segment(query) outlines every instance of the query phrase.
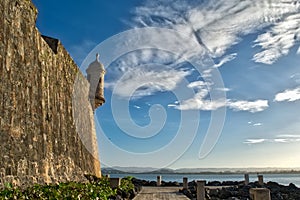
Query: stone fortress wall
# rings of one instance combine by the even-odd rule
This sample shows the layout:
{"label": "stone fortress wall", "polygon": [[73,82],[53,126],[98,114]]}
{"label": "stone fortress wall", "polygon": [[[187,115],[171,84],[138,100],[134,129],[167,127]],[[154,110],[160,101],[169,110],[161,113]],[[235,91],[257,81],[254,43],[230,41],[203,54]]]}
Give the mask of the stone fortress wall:
{"label": "stone fortress wall", "polygon": [[[8,181],[19,185],[26,185],[34,183],[50,183],[64,181],[82,181],[85,173],[101,176],[93,114],[92,108],[88,99],[89,83],[83,75],[68,53],[58,40],[42,36],[36,27],[37,10],[30,0],[0,0],[0,7],[0,127],[0,187]],[[73,99],[75,82],[76,82],[75,93],[77,98]]]}

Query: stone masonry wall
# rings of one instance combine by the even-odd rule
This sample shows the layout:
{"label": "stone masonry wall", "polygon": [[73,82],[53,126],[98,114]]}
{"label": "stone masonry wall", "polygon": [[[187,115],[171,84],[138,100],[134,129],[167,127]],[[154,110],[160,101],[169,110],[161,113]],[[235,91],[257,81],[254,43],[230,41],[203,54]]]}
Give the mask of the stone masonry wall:
{"label": "stone masonry wall", "polygon": [[[64,47],[58,41],[57,52],[52,50],[35,26],[37,11],[30,0],[0,0],[0,129],[0,187],[6,182],[27,185],[33,183],[48,183],[71,180],[76,181],[83,180],[83,174],[86,173],[101,176],[96,140],[92,109],[88,100],[88,91],[89,85]],[[77,97],[74,99],[74,84],[80,86],[81,90],[75,92]]]}

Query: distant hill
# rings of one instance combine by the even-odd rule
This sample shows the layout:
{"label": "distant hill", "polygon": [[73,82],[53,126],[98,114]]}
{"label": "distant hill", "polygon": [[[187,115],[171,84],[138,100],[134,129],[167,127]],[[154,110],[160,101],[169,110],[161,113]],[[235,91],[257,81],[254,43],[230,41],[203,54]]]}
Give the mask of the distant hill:
{"label": "distant hill", "polygon": [[[158,170],[157,168],[153,168],[149,167],[150,168],[136,167],[120,167],[117,166],[113,167],[106,167],[102,168],[101,172],[105,174],[108,173],[114,174],[131,173],[150,173]],[[174,170],[170,171],[168,172],[170,173],[174,172],[172,171]]]}
{"label": "distant hill", "polygon": [[132,174],[138,173],[159,174],[221,174],[252,173],[300,173],[300,168],[187,168],[173,169],[167,168],[159,169],[148,167],[150,168],[144,167],[106,167],[102,168],[102,173],[105,174],[115,174],[134,173]]}

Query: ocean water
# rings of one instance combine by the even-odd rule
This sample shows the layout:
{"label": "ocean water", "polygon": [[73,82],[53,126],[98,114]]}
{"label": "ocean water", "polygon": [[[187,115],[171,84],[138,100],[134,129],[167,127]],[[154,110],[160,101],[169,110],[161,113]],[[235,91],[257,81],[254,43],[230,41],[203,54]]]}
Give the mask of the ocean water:
{"label": "ocean water", "polygon": [[[161,175],[162,176],[162,180],[167,182],[172,181],[182,182],[182,177],[187,177],[189,182],[190,181],[197,180],[216,181],[243,181],[244,179],[244,175],[242,174],[110,174],[110,177],[115,178],[120,177],[118,178],[122,178],[128,176],[132,176],[139,179],[147,180],[152,181],[156,181],[157,177],[157,175]],[[291,183],[295,184],[298,187],[300,187],[300,174],[262,174],[264,177],[264,182],[272,181],[277,182],[283,185],[287,185]],[[257,180],[257,174],[249,174],[250,182],[258,181]]]}

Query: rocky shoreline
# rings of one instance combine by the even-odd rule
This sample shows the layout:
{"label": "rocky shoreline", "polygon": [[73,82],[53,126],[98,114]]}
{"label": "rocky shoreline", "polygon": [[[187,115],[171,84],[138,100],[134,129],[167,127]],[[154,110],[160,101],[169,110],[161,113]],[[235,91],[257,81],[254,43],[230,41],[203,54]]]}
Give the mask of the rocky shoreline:
{"label": "rocky shoreline", "polygon": [[[275,182],[268,182],[262,185],[257,182],[253,182],[246,185],[243,183],[245,182],[229,181],[222,182],[216,181],[206,183],[206,197],[207,199],[216,200],[226,199],[227,200],[246,200],[250,199],[250,194],[249,192],[251,188],[266,188],[270,190],[271,198],[273,200],[293,200],[300,199],[300,189],[293,184],[292,183],[287,186],[282,185]],[[181,192],[191,199],[196,198],[196,186],[197,186],[195,181],[188,183],[188,189],[184,189],[179,192]]]}
{"label": "rocky shoreline", "polygon": [[[117,178],[112,178],[106,177],[100,178],[90,175],[85,175],[87,181],[80,183],[72,182],[55,184],[53,185],[34,185],[28,188],[19,188],[8,183],[4,190],[0,190],[0,199],[66,199],[64,198],[75,199],[77,197],[89,199],[89,197],[100,197],[100,199],[115,200],[128,200],[133,199],[141,190],[145,186],[157,187],[157,181],[141,180],[133,177]],[[270,191],[271,200],[300,200],[300,189],[292,183],[288,185],[284,185],[274,182],[261,183],[257,181],[247,184],[243,181],[212,181],[206,183],[203,189],[203,196],[205,191],[206,200],[250,200],[250,190],[260,190],[256,188],[266,188],[268,192]],[[169,182],[163,181],[159,182],[161,187],[174,187],[178,188],[178,192],[182,193],[190,199],[195,200],[197,195],[197,181],[186,182],[184,179],[185,184],[178,182]],[[117,183],[111,184],[117,180]]]}
{"label": "rocky shoreline", "polygon": [[[273,200],[296,200],[300,199],[300,189],[295,185],[291,182],[288,186],[282,185],[276,182],[267,182],[262,185],[257,182],[252,182],[246,185],[245,185],[244,181],[222,181],[224,182],[216,181],[207,182],[205,186],[206,194],[206,199],[211,200],[250,200],[250,192],[249,192],[251,188],[266,188],[270,190],[271,198]],[[188,189],[180,189],[179,192],[183,193],[190,199],[196,199],[196,191],[197,185],[196,181],[192,181],[188,183]],[[133,178],[132,182],[135,186],[135,191],[140,191],[143,186],[156,186],[158,182],[154,181],[141,180]],[[169,182],[161,181],[161,187],[172,186],[178,187],[182,187],[184,184],[177,182]]]}

